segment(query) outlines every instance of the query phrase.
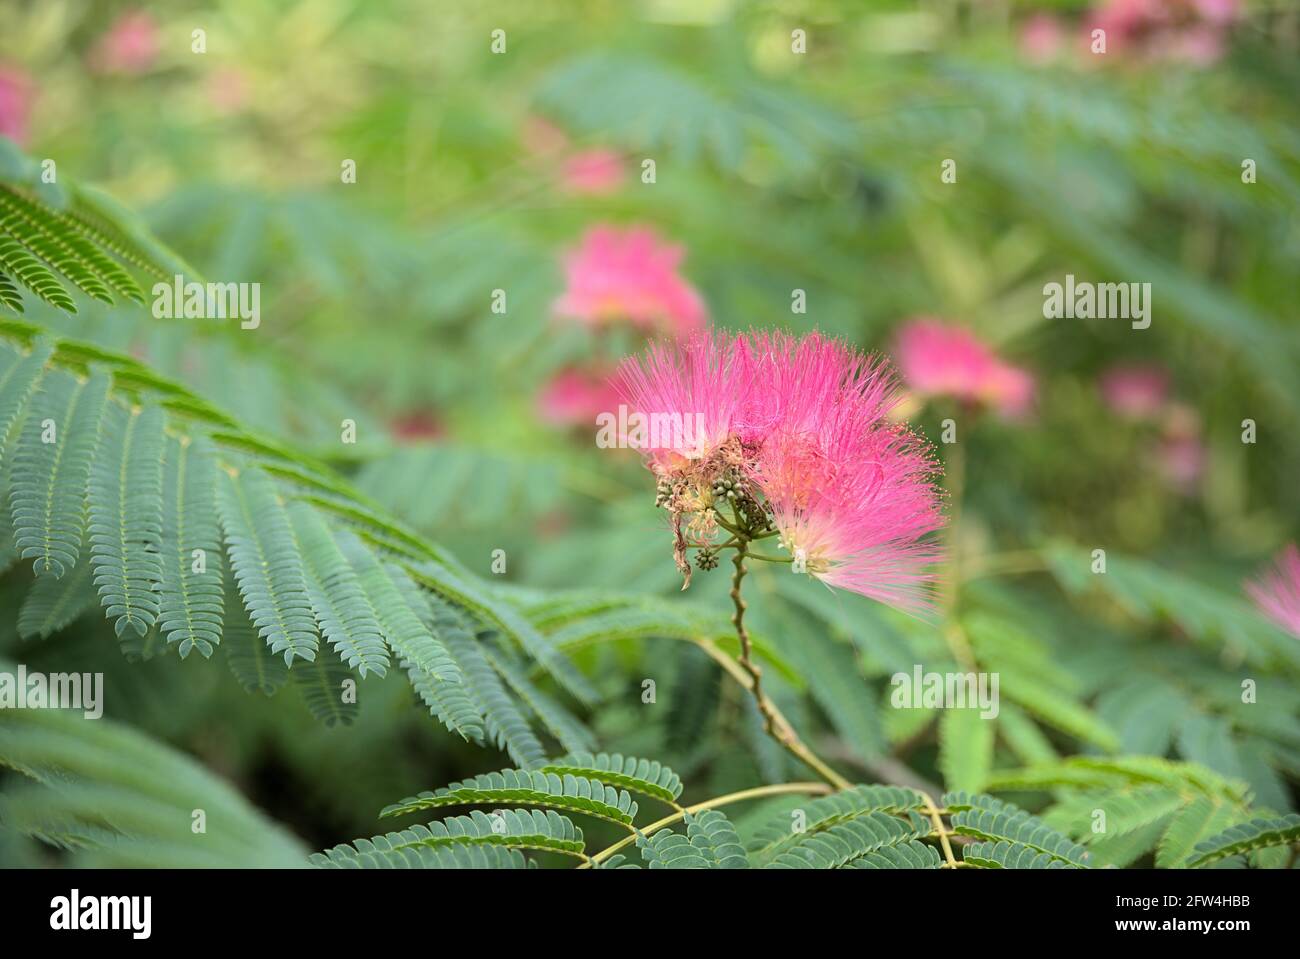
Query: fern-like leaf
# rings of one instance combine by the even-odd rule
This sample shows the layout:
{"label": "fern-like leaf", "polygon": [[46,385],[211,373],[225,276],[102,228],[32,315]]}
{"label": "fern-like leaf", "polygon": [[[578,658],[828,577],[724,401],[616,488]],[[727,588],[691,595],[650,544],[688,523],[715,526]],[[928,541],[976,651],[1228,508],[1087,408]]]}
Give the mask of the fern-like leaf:
{"label": "fern-like leaf", "polygon": [[111,402],[107,408],[89,481],[89,532],[94,578],[102,603],[120,638],[128,629],[143,637],[158,617],[159,604],[157,588],[161,578],[160,550],[162,521],[161,476],[163,438],[163,413],[153,405],[135,413]]}
{"label": "fern-like leaf", "polygon": [[609,785],[651,797],[675,805],[683,787],[681,780],[672,770],[658,762],[619,754],[576,752],[545,764],[539,771],[561,775],[573,775],[601,781]]}
{"label": "fern-like leaf", "polygon": [[590,779],[570,775],[562,776],[532,771],[508,769],[494,773],[486,774],[430,792],[425,792],[387,807],[381,812],[381,816],[394,816],[421,810],[455,805],[521,803],[581,813],[630,827],[638,808],[629,793]]}
{"label": "fern-like leaf", "polygon": [[1300,814],[1291,814],[1284,817],[1273,819],[1258,818],[1233,826],[1216,835],[1197,844],[1187,865],[1192,868],[1202,867],[1231,856],[1277,846],[1286,846],[1300,841]]}
{"label": "fern-like leaf", "polygon": [[824,829],[799,834],[778,854],[765,864],[765,868],[827,869],[841,867],[860,857],[885,848],[928,836],[933,828],[923,816],[911,812],[904,819],[877,810],[838,822]]}
{"label": "fern-like leaf", "polygon": [[12,236],[0,233],[0,269],[51,305],[71,313],[76,313],[75,303],[53,273]]}
{"label": "fern-like leaf", "polygon": [[37,576],[50,575],[58,579],[77,564],[85,528],[85,495],[109,388],[109,377],[99,372],[83,383],[58,370],[46,378],[22,433],[12,463],[11,483],[15,540],[21,557],[33,559]]}
{"label": "fern-like leaf", "polygon": [[662,829],[647,838],[638,836],[637,845],[647,866],[652,869],[741,869],[749,867],[749,862],[733,826],[720,810],[707,810],[697,815],[687,815],[685,819],[687,830],[685,835]]}
{"label": "fern-like leaf", "polygon": [[308,593],[301,555],[296,548],[289,521],[271,480],[256,469],[246,469],[237,476],[225,475],[219,487],[219,510],[233,570],[249,616],[272,651],[283,655],[286,665],[292,665],[294,657],[314,661],[318,647],[315,619]]}
{"label": "fern-like leaf", "polygon": [[220,642],[224,603],[223,573],[215,495],[217,472],[212,449],[204,439],[186,440],[171,438],[167,444],[164,460],[163,511],[159,613],[160,627],[168,643],[179,643],[178,651],[182,659],[194,648],[206,659]]}
{"label": "fern-like leaf", "polygon": [[969,864],[986,868],[1025,869],[1061,869],[1084,868],[1081,864],[1073,863],[1026,844],[1004,840],[971,843],[963,848],[963,861]]}
{"label": "fern-like leaf", "polygon": [[43,639],[63,629],[88,609],[95,605],[97,598],[92,584],[90,563],[81,563],[67,576],[60,578],[50,576],[38,578],[25,597],[18,615],[17,626],[19,635],[24,638],[39,637]]}

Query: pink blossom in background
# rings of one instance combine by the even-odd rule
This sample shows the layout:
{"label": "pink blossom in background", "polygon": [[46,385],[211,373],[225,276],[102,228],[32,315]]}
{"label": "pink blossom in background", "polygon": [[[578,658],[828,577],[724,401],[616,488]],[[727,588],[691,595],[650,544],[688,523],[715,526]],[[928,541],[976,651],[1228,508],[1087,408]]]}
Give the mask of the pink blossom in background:
{"label": "pink blossom in background", "polygon": [[1059,17],[1045,13],[1036,13],[1028,18],[1021,27],[1019,41],[1021,53],[1028,62],[1039,65],[1050,62],[1058,57],[1063,50],[1065,39],[1065,29]]}
{"label": "pink blossom in background", "polygon": [[600,225],[586,232],[579,247],[565,256],[566,288],[553,307],[555,315],[593,328],[626,323],[648,333],[661,332],[676,336],[702,329],[707,320],[707,312],[700,294],[677,272],[684,253],[681,247],[661,242],[653,230],[643,227],[620,228]]}
{"label": "pink blossom in background", "polygon": [[1175,436],[1162,439],[1157,446],[1157,460],[1161,473],[1167,484],[1177,491],[1186,494],[1194,492],[1204,472],[1208,452],[1198,436]]}
{"label": "pink blossom in background", "polygon": [[567,192],[580,195],[608,195],[617,191],[622,184],[625,174],[623,157],[617,151],[601,148],[595,148],[575,153],[564,160],[561,170],[561,183]]}
{"label": "pink blossom in background", "polygon": [[26,73],[15,67],[0,64],[0,136],[5,136],[21,146],[26,145],[29,131],[28,124],[32,93],[32,85]]}
{"label": "pink blossom in background", "polygon": [[920,396],[950,396],[965,402],[991,406],[1005,416],[1013,418],[1025,415],[1032,406],[1036,386],[1031,374],[1002,360],[969,330],[932,319],[917,319],[906,324],[897,338],[896,352],[899,368],[906,384]]}
{"label": "pink blossom in background", "polygon": [[591,371],[570,367],[559,372],[543,388],[538,397],[537,407],[540,417],[546,422],[563,426],[583,425],[594,426],[598,414],[616,411],[620,401],[618,392],[610,382],[608,374],[603,371]]}
{"label": "pink blossom in background", "polygon": [[1256,579],[1245,584],[1245,590],[1263,615],[1294,635],[1300,638],[1300,551],[1295,544],[1289,544],[1277,556],[1272,567],[1259,575]]}
{"label": "pink blossom in background", "polygon": [[156,62],[160,44],[157,25],[152,16],[142,9],[125,13],[118,17],[100,39],[90,57],[90,64],[98,73],[136,75],[149,71]]}
{"label": "pink blossom in background", "polygon": [[[908,427],[890,422],[888,415],[899,395],[892,372],[883,361],[866,357],[844,344],[813,333],[802,339],[771,332],[743,334],[699,334],[682,343],[653,345],[644,357],[627,359],[616,378],[628,407],[645,414],[693,414],[701,419],[700,441],[691,449],[649,449],[646,463],[659,479],[674,484],[671,511],[707,506],[713,481],[724,475],[742,476],[767,502],[783,548],[799,563],[798,569],[831,586],[847,589],[912,612],[928,609],[933,578],[929,568],[939,557],[939,548],[924,539],[944,524],[936,483],[938,468],[931,451]],[[686,524],[686,536],[711,537],[706,508],[697,508],[701,517]]]}
{"label": "pink blossom in background", "polygon": [[1169,398],[1169,375],[1162,367],[1149,364],[1118,364],[1105,371],[1099,379],[1099,387],[1104,403],[1115,413],[1133,419],[1152,419],[1162,409]]}
{"label": "pink blossom in background", "polygon": [[1093,29],[1100,28],[1106,31],[1107,53],[1115,52],[1157,61],[1183,62],[1196,66],[1208,66],[1221,58],[1226,50],[1228,33],[1240,14],[1238,0],[1108,0],[1088,17],[1084,28],[1089,37]]}

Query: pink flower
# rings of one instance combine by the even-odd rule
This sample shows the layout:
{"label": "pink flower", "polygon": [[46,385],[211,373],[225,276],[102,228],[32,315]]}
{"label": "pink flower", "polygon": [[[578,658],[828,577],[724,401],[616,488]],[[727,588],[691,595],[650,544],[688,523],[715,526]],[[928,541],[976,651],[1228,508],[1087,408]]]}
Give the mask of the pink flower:
{"label": "pink flower", "polygon": [[574,153],[563,162],[561,173],[561,182],[568,193],[583,195],[606,195],[616,192],[624,178],[623,157],[615,150],[597,148]]}
{"label": "pink flower", "polygon": [[26,144],[28,136],[28,122],[32,91],[32,85],[27,75],[17,68],[0,64],[0,136],[5,136],[21,146]]}
{"label": "pink flower", "polygon": [[950,396],[968,403],[992,406],[1005,416],[1015,418],[1026,414],[1032,404],[1035,390],[1034,380],[1028,372],[1003,361],[967,329],[928,319],[918,319],[907,324],[898,336],[896,350],[902,375],[909,387],[922,396]]}
{"label": "pink flower", "polygon": [[565,256],[566,288],[553,307],[556,315],[595,328],[625,322],[644,331],[680,335],[703,328],[708,314],[699,293],[677,273],[683,254],[682,247],[661,243],[654,231],[643,227],[620,228],[600,225],[586,232],[579,248]]}
{"label": "pink flower", "polygon": [[1131,419],[1151,419],[1163,408],[1169,397],[1169,376],[1162,367],[1148,364],[1118,364],[1105,371],[1100,378],[1099,386],[1104,402],[1113,412]]}
{"label": "pink flower", "polygon": [[813,334],[799,340],[780,333],[698,335],[682,345],[653,345],[645,358],[625,360],[618,379],[628,403],[636,410],[695,415],[704,423],[694,448],[652,449],[646,459],[660,481],[661,501],[672,514],[679,564],[690,545],[708,545],[727,514],[746,517],[751,529],[767,529],[790,554],[794,570],[911,612],[927,609],[933,577],[927,568],[939,558],[939,548],[924,539],[943,525],[933,454],[907,427],[887,419],[900,394],[885,362],[868,358],[844,344]]}
{"label": "pink flower", "polygon": [[1110,0],[1092,14],[1086,26],[1089,33],[1097,27],[1106,31],[1107,52],[1129,52],[1148,60],[1184,62],[1197,66],[1206,66],[1221,58],[1226,47],[1228,31],[1239,15],[1237,0]]}
{"label": "pink flower", "polygon": [[537,399],[538,414],[547,422],[560,426],[593,425],[599,414],[616,410],[620,396],[606,373],[570,367],[559,372],[543,388]]}
{"label": "pink flower", "polygon": [[1019,40],[1022,54],[1029,63],[1041,65],[1052,61],[1061,53],[1064,40],[1064,31],[1061,20],[1057,17],[1047,13],[1036,13],[1027,19],[1021,28]]}
{"label": "pink flower", "polygon": [[158,28],[153,18],[147,11],[138,10],[125,13],[118,17],[101,38],[90,57],[90,63],[97,72],[111,74],[137,75],[148,71],[155,63],[159,48]]}
{"label": "pink flower", "polygon": [[1300,552],[1295,544],[1288,544],[1275,559],[1273,568],[1260,575],[1256,580],[1246,582],[1245,589],[1262,614],[1295,636],[1300,637]]}

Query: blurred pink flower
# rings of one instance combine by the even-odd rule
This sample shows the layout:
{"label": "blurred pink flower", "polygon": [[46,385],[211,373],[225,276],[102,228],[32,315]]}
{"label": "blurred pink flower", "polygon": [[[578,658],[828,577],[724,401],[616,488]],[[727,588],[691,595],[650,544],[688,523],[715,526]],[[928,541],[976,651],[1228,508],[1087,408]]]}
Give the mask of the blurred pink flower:
{"label": "blurred pink flower", "polygon": [[1185,494],[1193,492],[1196,488],[1204,471],[1207,455],[1206,447],[1197,436],[1174,436],[1161,439],[1157,451],[1157,458],[1161,473],[1168,484],[1176,490]]}
{"label": "blurred pink flower", "polygon": [[1107,52],[1127,53],[1150,60],[1182,62],[1204,67],[1219,60],[1225,52],[1228,32],[1240,14],[1237,0],[1108,0],[1105,4],[1092,12],[1085,25],[1088,33],[1097,28],[1106,30]]}
{"label": "blurred pink flower", "polygon": [[1099,386],[1104,402],[1113,412],[1131,419],[1152,419],[1163,408],[1169,397],[1169,375],[1162,367],[1149,364],[1117,364],[1107,369],[1100,377]]}
{"label": "blurred pink flower", "polygon": [[125,12],[117,18],[98,42],[90,57],[90,65],[97,73],[136,75],[149,71],[156,61],[159,49],[158,25],[148,12],[141,10]]}
{"label": "blurred pink flower", "polygon": [[0,64],[0,136],[5,136],[21,146],[26,145],[29,131],[28,123],[32,94],[32,84],[26,73],[15,67]]}
{"label": "blurred pink flower", "polygon": [[595,148],[573,154],[564,160],[561,172],[561,182],[568,193],[584,195],[607,195],[617,191],[624,179],[624,165],[622,156],[617,151],[601,148]]}
{"label": "blurred pink flower", "polygon": [[648,451],[647,464],[661,481],[661,494],[673,518],[680,567],[689,540],[707,544],[715,531],[711,510],[717,481],[738,482],[764,499],[782,548],[790,551],[796,571],[912,612],[930,605],[931,564],[939,558],[939,548],[924,539],[944,523],[934,479],[938,469],[931,450],[906,427],[887,420],[899,394],[892,373],[883,362],[865,357],[849,346],[813,333],[799,340],[782,333],[702,334],[671,345],[653,344],[644,357],[628,358],[620,368],[618,382],[629,408],[644,415],[691,416],[699,425],[694,445],[669,443]]}
{"label": "blurred pink flower", "polygon": [[1265,571],[1256,579],[1245,584],[1246,591],[1263,615],[1294,635],[1300,638],[1300,552],[1295,544],[1289,544],[1275,558],[1273,567]]}
{"label": "blurred pink flower", "polygon": [[1036,385],[1031,374],[1000,359],[991,349],[968,330],[931,319],[922,318],[908,322],[897,337],[896,354],[903,379],[914,392],[922,396],[950,396],[966,402],[991,406],[1007,417],[1016,418],[1025,415],[1032,405]]}
{"label": "blurred pink flower", "polygon": [[605,372],[570,367],[560,371],[543,388],[538,397],[537,404],[538,413],[544,421],[559,426],[595,425],[597,416],[602,413],[615,411],[620,401],[618,392]]}
{"label": "blurred pink flower", "polygon": [[1048,13],[1036,13],[1027,19],[1021,28],[1019,40],[1021,53],[1028,62],[1035,64],[1043,64],[1052,61],[1061,53],[1065,38],[1065,30],[1060,18]]}
{"label": "blurred pink flower", "polygon": [[652,229],[641,227],[622,229],[609,225],[592,228],[585,234],[579,247],[565,256],[566,288],[553,307],[555,315],[593,328],[626,323],[648,333],[661,332],[679,336],[703,328],[708,314],[699,293],[677,273],[683,254],[682,247],[662,243]]}

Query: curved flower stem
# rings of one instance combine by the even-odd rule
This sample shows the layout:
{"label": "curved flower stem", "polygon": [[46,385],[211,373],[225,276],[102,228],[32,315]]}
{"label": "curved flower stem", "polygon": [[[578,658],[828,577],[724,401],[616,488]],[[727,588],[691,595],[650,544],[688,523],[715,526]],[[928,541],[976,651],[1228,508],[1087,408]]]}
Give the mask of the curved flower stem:
{"label": "curved flower stem", "polygon": [[763,719],[766,733],[793,755],[814,770],[828,782],[839,789],[850,788],[852,784],[813,753],[803,742],[783,715],[779,713],[761,687],[761,668],[754,662],[751,641],[744,623],[745,603],[741,595],[741,586],[746,573],[745,559],[748,554],[748,540],[742,538],[733,557],[734,572],[730,594],[736,611],[732,618],[740,644],[739,662],[749,680],[747,684]]}
{"label": "curved flower stem", "polygon": [[[832,792],[833,788],[821,782],[798,782],[757,787],[725,795],[690,806],[663,818],[640,830],[640,834],[647,837],[657,831],[681,820],[687,815],[747,800],[791,793],[824,794]],[[588,868],[598,865],[635,840],[636,834],[624,838],[595,854],[577,868]]]}

